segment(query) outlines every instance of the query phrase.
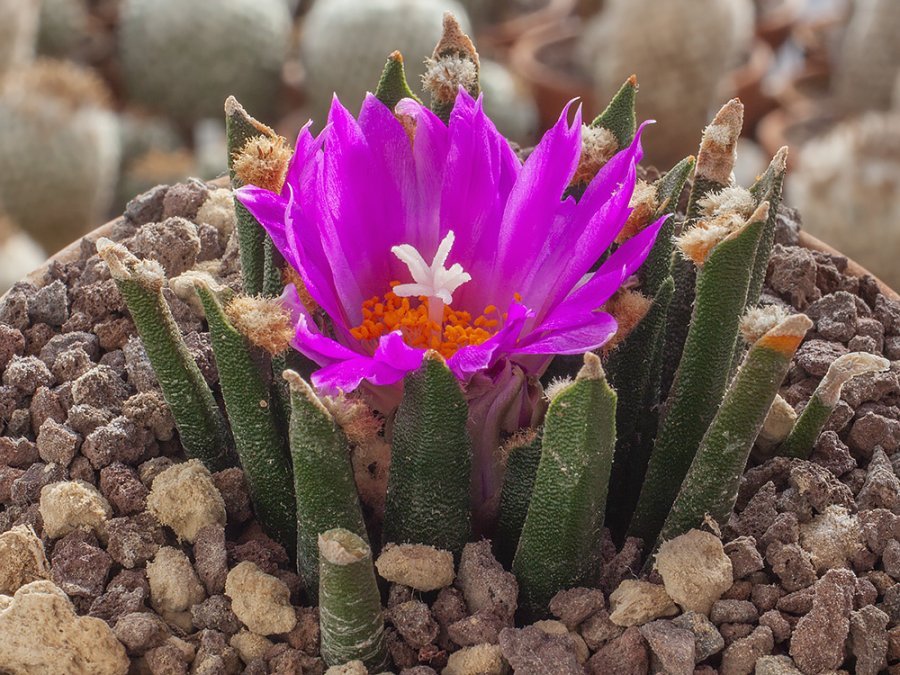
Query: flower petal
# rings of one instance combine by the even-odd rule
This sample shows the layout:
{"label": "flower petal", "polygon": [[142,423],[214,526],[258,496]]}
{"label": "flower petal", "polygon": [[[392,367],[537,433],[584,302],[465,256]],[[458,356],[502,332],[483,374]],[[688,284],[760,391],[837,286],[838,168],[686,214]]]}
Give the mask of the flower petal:
{"label": "flower petal", "polygon": [[326,392],[351,391],[357,388],[364,380],[376,386],[389,386],[402,380],[406,374],[420,367],[425,351],[408,347],[398,331],[381,337],[377,348],[372,356],[356,354],[344,360],[337,361],[313,373],[312,382],[317,388]]}
{"label": "flower petal", "polygon": [[544,336],[516,347],[513,352],[519,354],[582,354],[600,347],[608,341],[615,333],[617,329],[617,322],[613,316],[605,312],[597,311],[582,316],[580,321],[576,322],[564,329],[550,331]]}
{"label": "flower petal", "polygon": [[524,305],[514,302],[510,307],[504,324],[499,331],[481,344],[465,346],[459,349],[447,362],[449,368],[460,379],[464,380],[477,371],[485,370],[501,356],[509,352],[518,338],[527,320],[533,316],[533,312]]}

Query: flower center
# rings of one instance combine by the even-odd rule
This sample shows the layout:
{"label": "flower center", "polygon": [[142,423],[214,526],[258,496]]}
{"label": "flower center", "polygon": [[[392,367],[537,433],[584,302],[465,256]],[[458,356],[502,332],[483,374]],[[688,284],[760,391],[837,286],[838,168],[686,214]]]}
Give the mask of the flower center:
{"label": "flower center", "polygon": [[491,336],[502,318],[495,305],[486,307],[483,314],[474,319],[469,312],[452,310],[452,293],[463,284],[472,279],[457,262],[448,269],[444,266],[454,241],[454,233],[450,231],[440,244],[431,265],[427,264],[417,249],[408,244],[393,247],[390,251],[408,266],[413,283],[390,282],[391,290],[382,297],[374,296],[364,302],[362,308],[363,322],[349,332],[359,341],[376,340],[386,333],[400,330],[406,343],[417,348],[434,349],[447,359],[461,347],[482,343]]}

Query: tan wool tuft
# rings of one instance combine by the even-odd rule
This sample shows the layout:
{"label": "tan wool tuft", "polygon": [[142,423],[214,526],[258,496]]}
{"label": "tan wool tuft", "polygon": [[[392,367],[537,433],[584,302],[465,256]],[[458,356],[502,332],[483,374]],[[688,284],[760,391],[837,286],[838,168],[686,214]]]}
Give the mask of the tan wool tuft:
{"label": "tan wool tuft", "polygon": [[238,179],[245,184],[254,185],[269,191],[277,193],[281,191],[285,178],[292,152],[287,140],[280,136],[256,136],[249,139],[234,157],[233,169]]}
{"label": "tan wool tuft", "polygon": [[604,353],[608,353],[617,347],[631,332],[649,311],[652,301],[637,291],[619,290],[604,306],[604,310],[614,316],[618,325],[617,331],[613,336],[603,347]]}
{"label": "tan wool tuft", "polygon": [[225,313],[236,329],[255,345],[274,355],[282,353],[288,349],[294,336],[294,328],[289,311],[284,306],[278,298],[236,296],[225,308]]}
{"label": "tan wool tuft", "polygon": [[448,103],[454,100],[460,86],[469,91],[475,88],[478,82],[478,65],[469,59],[453,53],[449,55],[426,59],[426,71],[422,79],[424,88],[437,102]]}
{"label": "tan wool tuft", "polygon": [[587,125],[582,125],[582,148],[578,166],[572,180],[573,185],[587,184],[594,178],[599,171],[619,149],[616,137],[610,130],[603,127],[591,127]]}
{"label": "tan wool tuft", "polygon": [[741,320],[740,327],[741,335],[747,344],[753,344],[766,333],[786,319],[789,314],[788,310],[777,305],[750,308]]}
{"label": "tan wool tuft", "polygon": [[615,242],[620,244],[634,236],[648,225],[658,207],[656,190],[654,186],[640,179],[636,184],[629,205],[632,209],[630,216],[617,236]]}
{"label": "tan wool tuft", "polygon": [[701,200],[699,204],[704,214],[708,216],[717,216],[731,213],[740,215],[744,219],[749,218],[756,207],[755,200],[749,191],[739,186],[729,186],[708,195]]}

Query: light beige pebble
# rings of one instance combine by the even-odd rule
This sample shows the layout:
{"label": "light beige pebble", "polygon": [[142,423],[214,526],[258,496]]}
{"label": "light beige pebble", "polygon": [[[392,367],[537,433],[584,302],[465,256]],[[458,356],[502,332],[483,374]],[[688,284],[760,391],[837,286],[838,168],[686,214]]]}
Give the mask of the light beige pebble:
{"label": "light beige pebble", "polygon": [[578,662],[583,665],[587,661],[590,656],[590,651],[584,639],[576,632],[571,632],[561,621],[553,620],[542,620],[534,623],[533,626],[550,635],[568,635],[573,644]]}
{"label": "light beige pebble", "polygon": [[621,582],[617,589],[610,596],[610,621],[619,626],[639,626],[658,618],[672,616],[678,614],[678,609],[663,586],[639,580],[628,579]]}
{"label": "light beige pebble", "polygon": [[181,550],[171,547],[161,547],[151,562],[147,564],[146,571],[150,587],[151,603],[154,609],[161,614],[171,623],[181,626],[183,621],[178,616],[189,611],[192,606],[201,602],[206,598],[206,592],[188,558]]}
{"label": "light beige pebble", "polygon": [[106,540],[106,524],[112,513],[111,506],[103,495],[93,486],[81,480],[56,482],[45,486],[41,490],[39,508],[42,518],[46,535],[52,538],[59,538],[80,527],[86,527],[94,531],[102,540]]}
{"label": "light beige pebble", "polygon": [[226,188],[219,188],[211,191],[206,199],[197,212],[196,222],[210,225],[218,231],[221,241],[227,240],[235,226],[236,218],[232,191]]}
{"label": "light beige pebble", "polygon": [[656,556],[655,565],[662,579],[667,594],[684,610],[708,615],[711,607],[733,583],[733,571],[732,564],[719,538],[708,532],[692,529],[686,533],[662,543]]}
{"label": "light beige pebble", "polygon": [[49,566],[42,543],[30,526],[20,525],[0,535],[0,594],[12,595],[21,587],[33,581],[50,578]]}
{"label": "light beige pebble", "polygon": [[226,524],[226,512],[223,498],[215,486],[210,473],[199,460],[194,459],[174,465],[161,473],[154,479],[150,493],[147,498],[147,508],[162,524],[171,528],[180,539],[193,543],[200,529],[208,525],[217,524],[222,525]]}
{"label": "light beige pebble", "polygon": [[232,599],[232,609],[238,619],[246,625],[249,630],[260,635],[269,635],[289,632],[296,626],[296,612],[290,604],[290,591],[286,584],[279,579],[264,572],[252,562],[244,561],[229,571],[225,586],[225,594]]}
{"label": "light beige pebble", "polygon": [[130,667],[125,649],[104,620],[91,617],[79,617],[65,593],[50,581],[38,580],[21,587],[13,596],[0,605],[0,672],[17,675],[125,675]]}
{"label": "light beige pebble", "polygon": [[230,646],[236,650],[244,663],[246,664],[255,659],[263,657],[268,649],[270,649],[273,645],[272,641],[265,637],[244,629],[232,636],[229,642]]}
{"label": "light beige pebble", "polygon": [[368,671],[362,661],[356,660],[345,664],[332,666],[325,671],[325,675],[367,675]]}
{"label": "light beige pebble", "polygon": [[509,672],[508,664],[503,658],[500,646],[491,644],[481,644],[461,649],[451,654],[446,667],[441,671],[442,675],[504,675]]}
{"label": "light beige pebble", "polygon": [[455,577],[452,552],[421,544],[387,544],[375,564],[379,575],[388,581],[404,585],[425,592],[436,590],[450,585]]}
{"label": "light beige pebble", "polygon": [[832,568],[847,567],[856,554],[863,548],[862,531],[857,516],[850,513],[844,506],[830,505],[819,515],[799,526],[799,538],[801,547],[809,552],[813,565],[820,574]]}

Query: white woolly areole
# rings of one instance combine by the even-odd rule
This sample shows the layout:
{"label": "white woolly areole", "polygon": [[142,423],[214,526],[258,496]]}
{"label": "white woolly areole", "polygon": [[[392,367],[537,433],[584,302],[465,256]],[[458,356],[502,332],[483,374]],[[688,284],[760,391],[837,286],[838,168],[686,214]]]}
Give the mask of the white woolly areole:
{"label": "white woolly areole", "polygon": [[779,305],[769,305],[762,307],[756,307],[747,311],[740,323],[740,331],[745,341],[749,344],[753,344],[763,335],[786,319],[789,315],[788,311]]}
{"label": "white woolly areole", "polygon": [[840,356],[832,363],[817,389],[816,394],[823,404],[830,407],[836,405],[843,386],[849,380],[859,375],[887,370],[890,366],[890,361],[882,356],[864,352],[855,352]]}
{"label": "white woolly areole", "polygon": [[704,214],[711,216],[721,215],[727,213],[738,213],[745,219],[751,215],[756,207],[755,200],[748,190],[739,186],[730,186],[710,194],[703,198],[699,204]]}
{"label": "white woolly areole", "polygon": [[99,255],[109,267],[111,276],[115,279],[121,281],[134,281],[148,289],[160,289],[165,283],[165,274],[163,268],[156,260],[140,260],[129,251],[125,246],[116,243],[107,238],[102,237],[95,243]]}
{"label": "white woolly areole", "polygon": [[618,150],[618,141],[613,132],[604,127],[592,127],[588,125],[582,125],[582,156],[588,156],[592,160],[604,163],[610,159]]}
{"label": "white woolly areole", "polygon": [[426,71],[422,78],[423,88],[434,96],[438,101],[445,102],[454,100],[460,86],[470,92],[477,87],[478,79],[478,68],[472,60],[455,54],[426,59]]}
{"label": "white woolly areole", "polygon": [[398,297],[413,297],[424,296],[441,300],[444,304],[451,304],[453,291],[471,279],[471,275],[465,272],[460,264],[456,263],[448,269],[444,266],[455,239],[454,231],[449,231],[440,244],[431,265],[428,265],[418,250],[409,243],[392,247],[391,252],[408,267],[414,283],[396,285],[392,290]]}

